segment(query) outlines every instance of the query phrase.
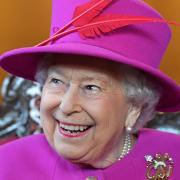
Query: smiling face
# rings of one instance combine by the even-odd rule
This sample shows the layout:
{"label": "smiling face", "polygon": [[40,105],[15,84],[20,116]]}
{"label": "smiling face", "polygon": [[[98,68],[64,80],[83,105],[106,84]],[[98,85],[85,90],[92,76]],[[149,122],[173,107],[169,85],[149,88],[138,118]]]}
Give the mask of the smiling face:
{"label": "smiling face", "polygon": [[93,165],[93,167],[106,166],[106,161],[115,161],[119,155],[120,151],[121,144],[122,146],[124,126],[128,110],[128,105],[120,87],[120,82],[122,77],[118,74],[114,65],[103,61],[99,63],[100,62],[83,63],[79,60],[74,66],[73,61],[69,60],[68,63],[66,62],[57,63],[48,69],[48,76],[44,85],[42,93],[41,106],[41,116],[44,132],[48,141],[55,150],[62,156],[71,161],[76,163]]}

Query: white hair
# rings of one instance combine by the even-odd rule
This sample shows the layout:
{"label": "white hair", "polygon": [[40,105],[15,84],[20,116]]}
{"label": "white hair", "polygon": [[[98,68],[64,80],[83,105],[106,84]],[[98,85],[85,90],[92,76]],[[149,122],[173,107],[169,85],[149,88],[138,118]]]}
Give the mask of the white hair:
{"label": "white hair", "polygon": [[49,54],[44,55],[44,56],[38,65],[36,71],[35,76],[35,80],[43,86],[46,80],[48,73],[48,69],[54,61],[54,54],[49,53]]}
{"label": "white hair", "polygon": [[[160,97],[160,87],[159,87],[148,78],[147,78],[146,74],[141,71],[127,65],[121,64],[120,67],[120,72],[123,72],[123,78],[121,84],[123,92],[123,93],[127,99],[127,102],[132,105],[136,107],[141,108],[141,112],[135,124],[132,128],[132,132],[136,132],[137,131],[141,128],[149,121],[153,118],[155,114],[155,110],[156,106],[159,101]],[[35,76],[35,80],[41,84],[42,86],[45,82],[47,77],[48,68],[54,61],[54,54],[46,54],[38,67]]]}
{"label": "white hair", "polygon": [[146,75],[146,74],[141,71],[127,65],[122,65],[123,77],[122,83],[122,87],[124,94],[127,99],[127,100],[131,105],[141,109],[141,112],[135,124],[132,128],[132,132],[136,132],[137,131],[145,125],[148,121],[152,120],[155,114],[155,110],[160,98],[161,93],[161,90],[157,83],[153,83]]}

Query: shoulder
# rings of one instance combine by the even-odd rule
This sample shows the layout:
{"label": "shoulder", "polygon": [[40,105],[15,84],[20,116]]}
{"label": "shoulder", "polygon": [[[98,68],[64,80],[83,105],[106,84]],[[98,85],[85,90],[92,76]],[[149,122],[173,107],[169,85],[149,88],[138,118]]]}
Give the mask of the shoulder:
{"label": "shoulder", "polygon": [[[38,135],[34,135],[25,137],[11,142],[4,145],[0,146],[0,179],[3,178],[9,178],[9,172],[16,177],[19,177],[20,173],[21,172],[25,174],[33,175],[33,178],[35,175],[39,177],[43,175],[44,176],[46,174],[47,176],[51,174],[53,170],[57,160],[59,156],[56,153],[50,146],[46,140],[45,136],[42,134]],[[36,168],[36,167],[40,168],[38,173]],[[40,173],[43,171],[47,173],[44,174]]]}
{"label": "shoulder", "polygon": [[159,152],[163,153],[169,152],[170,154],[174,154],[174,155],[180,159],[179,148],[180,150],[180,135],[175,134],[152,129],[144,129],[139,132],[139,147],[143,148],[142,149],[158,153]]}
{"label": "shoulder", "polygon": [[163,132],[158,130],[152,129],[148,129],[146,128],[142,130],[141,129],[140,134],[141,140],[146,141],[148,143],[152,143],[162,145],[160,146],[167,145],[165,146],[169,145],[173,145],[178,146],[180,147],[180,135],[167,132]]}
{"label": "shoulder", "polygon": [[18,155],[22,156],[29,156],[31,155],[39,157],[40,154],[42,158],[43,155],[49,156],[53,156],[51,157],[57,156],[57,155],[53,149],[51,148],[44,135],[45,134],[39,134],[37,135],[33,135],[21,138],[17,140],[15,140],[11,142],[0,146],[0,158],[1,158],[8,155],[9,156],[15,156],[17,157]]}
{"label": "shoulder", "polygon": [[43,134],[39,134],[37,135],[33,135],[24,137],[10,142],[0,146],[0,155],[4,153],[8,154],[13,152],[14,154],[15,152],[18,153],[20,151],[25,151],[23,150],[30,151],[34,148],[38,149],[42,146],[47,146],[48,143],[47,143],[45,138]]}

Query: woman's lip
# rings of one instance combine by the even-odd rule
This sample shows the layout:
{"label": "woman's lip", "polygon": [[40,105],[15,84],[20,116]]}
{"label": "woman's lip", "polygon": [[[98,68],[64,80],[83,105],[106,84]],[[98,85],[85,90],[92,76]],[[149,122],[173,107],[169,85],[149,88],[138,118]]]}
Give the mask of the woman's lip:
{"label": "woman's lip", "polygon": [[[59,125],[58,124],[59,133],[65,137],[68,138],[76,138],[80,137],[79,138],[86,135],[93,126],[94,125],[86,125],[82,124],[84,125],[78,123],[78,124],[67,122],[65,122],[61,120],[56,120]],[[68,126],[86,126],[90,127],[86,130],[81,132],[75,133],[71,133],[63,129],[60,125],[60,124],[63,125],[61,124]]]}
{"label": "woman's lip", "polygon": [[68,138],[76,138],[86,135],[91,128],[87,129],[86,131],[77,133],[76,134],[74,133],[69,133],[66,131],[65,131],[61,128],[59,128],[59,132],[64,136]]}
{"label": "woman's lip", "polygon": [[66,122],[59,120],[57,120],[59,124],[63,124],[69,126],[92,126],[94,125],[86,124],[78,124]]}

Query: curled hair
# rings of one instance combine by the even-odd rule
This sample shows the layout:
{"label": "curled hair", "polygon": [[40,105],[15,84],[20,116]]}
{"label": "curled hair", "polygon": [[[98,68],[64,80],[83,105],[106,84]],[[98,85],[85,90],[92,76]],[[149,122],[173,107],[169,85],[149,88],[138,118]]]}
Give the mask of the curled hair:
{"label": "curled hair", "polygon": [[54,54],[49,53],[49,54],[44,55],[44,56],[38,65],[35,75],[35,80],[43,86],[46,80],[48,73],[48,69],[51,65],[52,64],[54,63]]}
{"label": "curled hair", "polygon": [[133,132],[135,132],[141,128],[149,121],[154,117],[155,113],[155,109],[159,101],[160,97],[160,87],[156,84],[151,81],[146,75],[146,74],[127,65],[122,65],[123,68],[121,68],[123,72],[122,88],[125,96],[126,96],[128,103],[136,107],[141,108],[141,112],[133,128]]}
{"label": "curled hair", "polygon": [[[133,128],[133,132],[137,131],[141,128],[149,121],[153,118],[155,114],[155,110],[156,106],[159,101],[160,97],[160,87],[157,86],[157,83],[153,83],[147,76],[146,78],[146,73],[141,72],[141,71],[127,65],[120,64],[120,70],[123,74],[123,78],[121,83],[122,91],[126,98],[128,103],[131,105],[141,109],[141,112]],[[48,71],[48,67],[55,62],[54,59],[54,54],[46,54],[43,59],[39,65],[34,79],[42,85],[45,83],[47,76]]]}

